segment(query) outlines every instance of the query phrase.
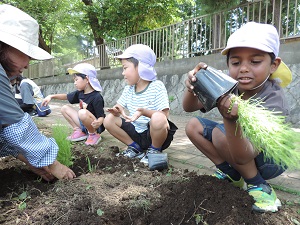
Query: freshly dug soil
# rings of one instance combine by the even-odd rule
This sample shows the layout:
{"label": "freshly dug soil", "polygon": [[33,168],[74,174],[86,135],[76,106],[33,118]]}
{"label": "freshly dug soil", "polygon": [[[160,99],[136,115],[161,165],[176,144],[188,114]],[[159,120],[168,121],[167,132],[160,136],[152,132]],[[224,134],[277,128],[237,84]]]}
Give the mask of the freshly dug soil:
{"label": "freshly dug soil", "polygon": [[[0,224],[78,224],[132,225],[203,224],[207,225],[258,224],[278,225],[299,224],[300,218],[300,204],[296,201],[292,201],[293,197],[289,194],[288,200],[281,199],[283,204],[282,209],[276,213],[253,213],[251,207],[253,200],[246,191],[238,189],[227,182],[205,175],[198,175],[193,172],[171,167],[161,172],[151,171],[136,159],[128,159],[121,157],[116,157],[116,153],[120,150],[116,143],[103,137],[101,143],[96,146],[85,146],[83,142],[75,143],[72,147],[75,158],[72,168],[78,177],[70,181],[56,181],[49,183],[43,181],[29,170],[19,161],[11,157],[1,158],[0,163]],[[44,125],[39,125],[41,131],[47,135],[51,135],[51,128]]]}

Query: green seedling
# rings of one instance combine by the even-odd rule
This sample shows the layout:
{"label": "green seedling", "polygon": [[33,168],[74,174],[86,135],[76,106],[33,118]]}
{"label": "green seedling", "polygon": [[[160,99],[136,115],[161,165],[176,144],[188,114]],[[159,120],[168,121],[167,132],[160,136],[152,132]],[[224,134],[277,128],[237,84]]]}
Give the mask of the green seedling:
{"label": "green seedling", "polygon": [[173,102],[175,99],[175,97],[173,96],[169,96],[169,102]]}
{"label": "green seedling", "polygon": [[59,149],[57,157],[57,160],[64,165],[69,167],[69,166],[73,165],[74,156],[71,150],[72,145],[70,141],[67,140],[67,136],[69,132],[69,128],[67,126],[63,125],[55,125],[53,126],[52,127],[52,135],[58,145]]}
{"label": "green seedling", "polygon": [[96,165],[92,165],[88,156],[86,156],[86,158],[88,165],[88,171],[91,173],[95,172],[97,167]]}
{"label": "green seedling", "polygon": [[171,168],[169,168],[167,173],[166,176],[171,176],[173,171],[173,169]]}
{"label": "green seedling", "polygon": [[195,214],[194,217],[195,217],[195,221],[197,225],[201,223],[199,222],[203,222],[203,216],[200,214]]}
{"label": "green seedling", "polygon": [[282,166],[287,166],[291,169],[300,168],[300,152],[296,148],[296,142],[299,137],[299,133],[295,132],[288,123],[285,122],[285,117],[277,113],[263,108],[262,101],[256,100],[251,98],[247,100],[242,100],[240,96],[233,95],[231,108],[235,102],[238,104],[238,115],[237,124],[239,124],[243,132],[243,136],[249,139],[255,149],[259,152],[263,152],[266,157],[274,160],[275,163]]}
{"label": "green seedling", "polygon": [[200,169],[203,169],[205,167],[203,165],[199,164],[197,164],[196,167]]}
{"label": "green seedling", "polygon": [[93,186],[91,185],[87,185],[86,190],[90,190]]}
{"label": "green seedling", "polygon": [[100,216],[102,216],[104,213],[105,212],[100,209],[97,210],[97,215]]}
{"label": "green seedling", "polygon": [[24,192],[23,192],[18,196],[18,200],[21,201],[18,205],[18,207],[21,211],[22,210],[26,209],[27,205],[26,200],[30,198],[31,198],[27,193],[25,190]]}

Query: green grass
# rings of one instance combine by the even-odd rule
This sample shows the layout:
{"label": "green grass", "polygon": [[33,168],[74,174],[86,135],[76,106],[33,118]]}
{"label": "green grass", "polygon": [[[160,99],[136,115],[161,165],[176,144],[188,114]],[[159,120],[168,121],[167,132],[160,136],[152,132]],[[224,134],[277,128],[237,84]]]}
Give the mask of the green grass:
{"label": "green grass", "polygon": [[295,195],[300,196],[300,191],[290,189],[279,185],[276,185],[272,184],[272,187],[276,190],[284,191],[285,192]]}
{"label": "green grass", "polygon": [[71,146],[72,146],[70,141],[66,139],[68,135],[70,129],[66,126],[57,124],[57,125],[52,126],[52,135],[56,141],[56,142],[58,145],[59,149],[57,157],[57,160],[64,165],[69,167],[70,166],[73,164],[73,160],[74,158],[73,154],[71,150]]}
{"label": "green grass", "polygon": [[255,149],[260,152],[262,151],[267,158],[273,159],[276,164],[289,167],[291,169],[300,169],[300,151],[296,148],[300,146],[296,144],[300,137],[300,133],[296,132],[292,129],[291,125],[285,122],[286,118],[275,112],[268,110],[262,106],[263,102],[254,99],[242,100],[241,97],[233,96],[232,99],[232,104],[237,101],[238,105],[238,114],[239,116],[237,122],[243,130],[243,136],[249,139]]}

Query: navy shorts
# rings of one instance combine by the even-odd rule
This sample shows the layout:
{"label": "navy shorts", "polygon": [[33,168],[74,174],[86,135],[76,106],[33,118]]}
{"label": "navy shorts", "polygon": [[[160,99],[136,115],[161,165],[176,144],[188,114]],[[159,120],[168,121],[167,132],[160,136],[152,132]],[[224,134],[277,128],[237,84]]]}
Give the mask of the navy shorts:
{"label": "navy shorts", "polygon": [[[264,179],[266,180],[274,178],[278,176],[284,172],[287,168],[285,168],[276,164],[275,163],[272,159],[269,159],[264,156],[263,152],[260,152],[256,158],[254,159],[258,170],[263,178]],[[204,129],[203,132],[203,137],[211,142],[212,142],[212,132],[214,128],[216,128],[220,129],[222,133],[226,133],[225,131],[224,124],[217,123],[217,122],[206,119],[199,116],[196,117],[202,125]]]}
{"label": "navy shorts", "polygon": [[[135,129],[134,125],[130,122],[126,122],[124,118],[120,118],[122,119],[122,123],[121,128],[122,129],[131,137],[133,141],[137,143],[143,150],[147,150],[151,144],[152,142],[150,134],[150,130],[149,123],[148,124],[148,129],[141,133],[138,133]],[[166,139],[162,146],[161,150],[163,150],[169,147],[173,139],[173,137],[177,129],[178,129],[176,125],[170,121],[168,119],[169,127],[168,134]]]}

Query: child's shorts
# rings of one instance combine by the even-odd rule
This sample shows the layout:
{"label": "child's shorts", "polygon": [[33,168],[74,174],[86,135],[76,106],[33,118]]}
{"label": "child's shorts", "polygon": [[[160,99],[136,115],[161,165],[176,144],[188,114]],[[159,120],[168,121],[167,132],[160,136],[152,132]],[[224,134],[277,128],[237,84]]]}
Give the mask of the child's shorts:
{"label": "child's shorts", "polygon": [[[138,133],[135,129],[134,125],[130,122],[126,122],[124,118],[120,118],[122,119],[122,123],[121,128],[131,137],[133,141],[140,145],[140,146],[143,150],[147,150],[149,146],[150,146],[152,142],[150,134],[149,122],[148,125],[148,129],[141,133]],[[161,148],[163,150],[169,147],[173,139],[173,137],[177,129],[178,129],[176,125],[170,121],[168,119],[169,127],[168,134],[166,139]]]}
{"label": "child's shorts", "polygon": [[[284,172],[287,168],[278,165],[271,159],[266,158],[263,153],[264,152],[260,152],[256,157],[255,160],[254,158],[258,170],[263,178],[266,180],[274,178],[278,176]],[[217,123],[217,122],[206,119],[199,116],[196,117],[202,125],[204,129],[203,132],[203,137],[211,142],[212,142],[212,132],[214,128],[217,128],[221,130],[224,134],[225,136],[225,131],[224,124]]]}

